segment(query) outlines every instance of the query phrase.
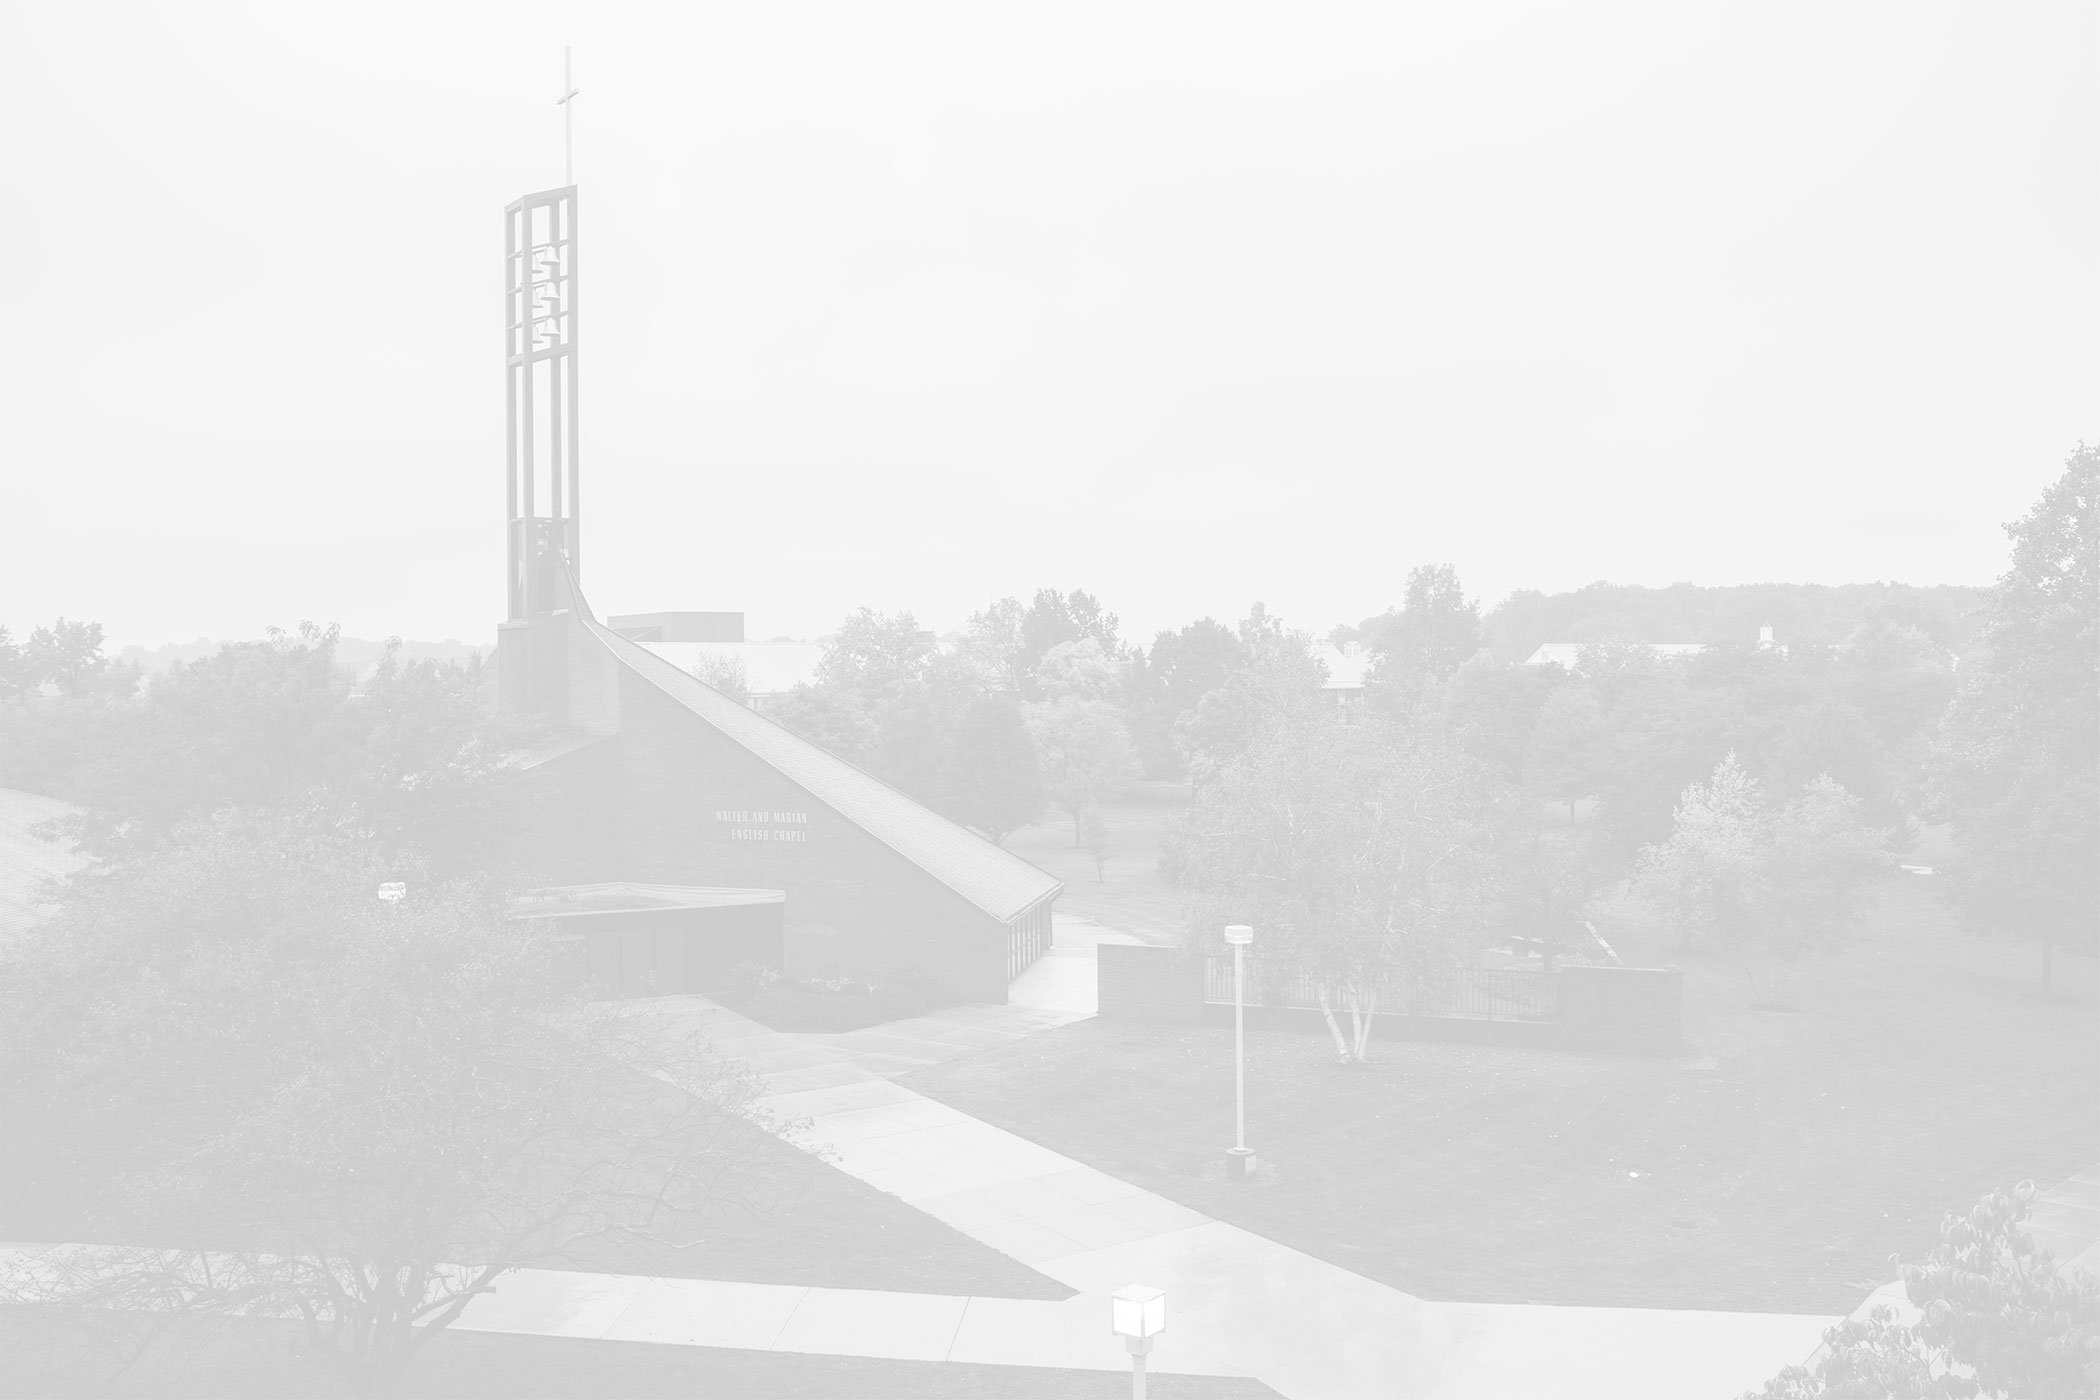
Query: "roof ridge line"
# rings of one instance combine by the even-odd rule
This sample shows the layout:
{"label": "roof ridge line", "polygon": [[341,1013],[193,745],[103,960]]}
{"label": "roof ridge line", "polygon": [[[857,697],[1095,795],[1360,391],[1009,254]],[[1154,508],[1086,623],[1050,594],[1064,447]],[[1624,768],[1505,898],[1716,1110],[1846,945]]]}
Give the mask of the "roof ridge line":
{"label": "roof ridge line", "polygon": [[[622,664],[675,703],[684,704],[649,668],[660,665],[683,682],[695,683],[729,705],[736,705],[744,717],[758,722],[827,761],[881,788],[884,792],[971,839],[982,847],[1049,880],[1051,888],[1008,915],[998,914],[886,834],[854,819],[793,775],[781,775],[966,902],[1003,921],[1017,916],[1062,892],[1065,883],[1036,864],[937,811],[887,781],[728,696],[636,642],[618,635],[595,617],[570,571],[570,584],[575,616],[615,663]],[[746,741],[718,725],[713,726],[728,739],[766,762]]]}

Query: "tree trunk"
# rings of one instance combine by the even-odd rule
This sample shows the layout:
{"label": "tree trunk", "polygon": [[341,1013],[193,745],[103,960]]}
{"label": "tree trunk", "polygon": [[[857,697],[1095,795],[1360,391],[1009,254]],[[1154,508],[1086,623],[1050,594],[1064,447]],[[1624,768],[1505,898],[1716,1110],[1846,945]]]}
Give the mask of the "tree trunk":
{"label": "tree trunk", "polygon": [[1324,986],[1318,993],[1320,1009],[1333,1040],[1339,1060],[1344,1063],[1350,1063],[1348,1043],[1333,1011],[1329,995]]}
{"label": "tree trunk", "polygon": [[1367,1047],[1376,1011],[1376,1000],[1374,996],[1368,1006],[1364,1006],[1360,998],[1352,998],[1352,1029],[1354,1034],[1353,1059],[1356,1064],[1364,1064],[1367,1060]]}

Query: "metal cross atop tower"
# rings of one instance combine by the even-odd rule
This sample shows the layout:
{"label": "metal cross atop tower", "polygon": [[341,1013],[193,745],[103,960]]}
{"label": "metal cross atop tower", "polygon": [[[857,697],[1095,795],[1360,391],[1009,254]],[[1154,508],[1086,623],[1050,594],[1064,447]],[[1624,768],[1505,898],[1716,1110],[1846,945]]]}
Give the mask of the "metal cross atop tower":
{"label": "metal cross atop tower", "polygon": [[576,189],[571,185],[525,196],[505,210],[505,255],[507,402],[507,617],[519,622],[567,605],[561,566],[580,574],[578,545],[577,248]]}
{"label": "metal cross atop tower", "polygon": [[564,53],[564,94],[555,104],[564,108],[565,165],[564,179],[567,186],[575,185],[573,170],[573,108],[570,104],[579,93],[571,81],[570,47],[565,44]]}

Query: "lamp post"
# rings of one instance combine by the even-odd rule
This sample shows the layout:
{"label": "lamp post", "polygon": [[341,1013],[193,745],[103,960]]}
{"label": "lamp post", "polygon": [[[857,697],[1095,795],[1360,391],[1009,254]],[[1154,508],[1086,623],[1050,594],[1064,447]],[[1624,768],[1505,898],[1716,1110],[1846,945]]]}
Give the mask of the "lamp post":
{"label": "lamp post", "polygon": [[1111,1324],[1113,1332],[1124,1339],[1132,1357],[1133,1374],[1132,1389],[1133,1400],[1146,1400],[1146,1360],[1156,1337],[1164,1330],[1166,1319],[1165,1293],[1161,1290],[1143,1285],[1128,1285],[1111,1295]]}
{"label": "lamp post", "polygon": [[1236,1135],[1235,1146],[1227,1151],[1227,1175],[1236,1180],[1249,1180],[1255,1171],[1255,1156],[1246,1144],[1244,1080],[1244,951],[1252,940],[1252,928],[1247,925],[1229,925],[1224,930],[1225,941],[1233,947],[1234,967],[1234,992]]}

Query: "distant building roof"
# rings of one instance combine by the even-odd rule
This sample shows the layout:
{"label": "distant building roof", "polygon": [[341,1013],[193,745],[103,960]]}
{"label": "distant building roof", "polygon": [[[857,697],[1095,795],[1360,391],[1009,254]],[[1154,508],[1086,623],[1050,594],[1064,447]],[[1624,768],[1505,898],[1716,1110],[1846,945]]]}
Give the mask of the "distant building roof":
{"label": "distant building roof", "polygon": [[43,920],[52,910],[47,898],[52,881],[62,880],[88,862],[65,842],[47,840],[32,831],[43,822],[79,811],[70,804],[52,798],[0,788],[0,937],[12,936]]}
{"label": "distant building roof", "polygon": [[740,661],[750,693],[755,696],[781,695],[802,683],[813,681],[823,654],[822,645],[806,642],[659,642],[643,640],[638,644],[691,675],[702,658]]}
{"label": "distant building roof", "polygon": [[609,616],[606,625],[621,634],[639,642],[744,642],[744,614],[740,612],[695,612],[685,611]]}
{"label": "distant building roof", "polygon": [[1551,642],[1540,645],[1524,664],[1529,665],[1557,664],[1571,670],[1576,669],[1581,651],[1590,647],[1628,647],[1643,648],[1659,655],[1670,656],[1698,654],[1708,649],[1707,643],[1646,643]]}
{"label": "distant building roof", "polygon": [[1342,647],[1329,643],[1320,644],[1316,654],[1327,668],[1327,678],[1323,687],[1328,690],[1359,690],[1364,688],[1372,658],[1355,642]]}
{"label": "distant building roof", "polygon": [[812,795],[996,919],[1008,921],[1061,891],[1062,882],[1012,853],[936,813],[869,774],[707,686],[671,658],[625,638],[594,620],[579,596],[575,617],[621,666],[659,690]]}
{"label": "distant building roof", "polygon": [[524,918],[556,918],[624,912],[714,908],[784,902],[785,894],[779,890],[608,882],[588,885],[554,887],[531,891],[511,899],[511,913]]}

